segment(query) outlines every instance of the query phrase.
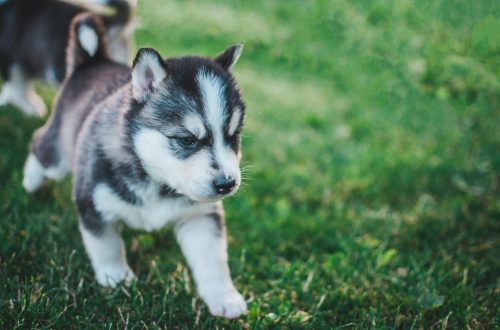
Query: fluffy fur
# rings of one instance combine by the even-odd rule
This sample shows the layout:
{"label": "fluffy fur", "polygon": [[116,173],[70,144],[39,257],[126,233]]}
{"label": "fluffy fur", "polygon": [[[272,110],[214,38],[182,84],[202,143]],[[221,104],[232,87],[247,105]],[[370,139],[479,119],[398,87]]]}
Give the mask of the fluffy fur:
{"label": "fluffy fur", "polygon": [[[30,154],[26,163],[23,182],[27,191],[35,191],[46,178],[55,178],[54,174],[73,172],[73,198],[77,207],[83,241],[100,285],[114,286],[121,281],[130,282],[135,276],[126,261],[124,245],[119,233],[119,223],[124,223],[137,229],[154,230],[169,224],[173,226],[179,243],[193,274],[200,295],[214,315],[233,318],[246,312],[246,303],[233,285],[227,263],[226,240],[222,199],[235,193],[240,185],[240,133],[243,123],[245,107],[230,71],[241,52],[241,45],[231,47],[214,59],[193,57],[163,59],[154,49],[146,48],[139,50],[132,69],[112,61],[107,54],[102,24],[96,16],[85,14],[76,17],[72,25],[67,78],[48,123],[35,133]],[[78,33],[82,31],[93,31],[98,40],[94,52],[89,52],[88,33]]]}
{"label": "fluffy fur", "polygon": [[[0,96],[0,105],[11,103],[27,114],[43,116],[46,112],[46,107],[42,100],[34,91],[31,86],[32,80],[41,80],[57,86],[62,82],[66,74],[65,57],[65,51],[68,39],[70,22],[78,14],[89,10],[78,5],[59,0],[8,0],[0,4],[0,75],[4,82]],[[134,7],[133,3],[123,0],[103,0],[98,2],[114,9],[114,14],[102,16],[108,40],[114,46],[110,48],[110,57],[122,63],[128,63],[131,37],[129,27]],[[83,40],[91,51],[95,41],[89,33],[81,30]]]}

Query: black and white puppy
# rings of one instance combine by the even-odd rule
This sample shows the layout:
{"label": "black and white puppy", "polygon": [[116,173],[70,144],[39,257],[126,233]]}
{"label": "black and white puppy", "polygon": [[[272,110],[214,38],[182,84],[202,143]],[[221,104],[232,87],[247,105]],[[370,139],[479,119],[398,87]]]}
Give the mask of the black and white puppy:
{"label": "black and white puppy", "polygon": [[177,239],[191,269],[199,293],[213,315],[234,318],[246,312],[246,303],[233,284],[228,267],[222,199],[235,194],[240,184],[240,133],[243,123],[245,107],[231,71],[240,54],[242,45],[232,46],[215,58],[189,57],[164,59],[152,48],[143,48],[138,51],[132,70],[109,59],[103,37],[103,27],[95,16],[83,14],[73,21],[68,52],[68,74],[52,113],[46,125],[35,133],[30,153],[25,166],[23,185],[28,192],[35,191],[46,178],[60,179],[69,171],[73,172],[73,197],[76,204],[80,222],[80,230],[98,282],[105,286],[114,286],[121,281],[130,281],[135,277],[126,260],[124,244],[120,236],[118,224],[122,222],[134,228],[154,230],[169,224],[173,225]]}
{"label": "black and white puppy", "polygon": [[[0,0],[0,75],[4,81],[0,95],[0,105],[11,103],[27,114],[45,115],[46,111],[45,104],[29,85],[31,80],[42,80],[53,85],[58,85],[63,81],[65,73],[65,51],[67,44],[69,27],[72,19],[78,14],[90,10],[78,5],[59,0]],[[114,13],[109,15],[101,15],[106,28],[111,59],[127,64],[129,58],[131,33],[130,24],[135,3],[124,0],[102,0],[95,1],[114,9]]]}

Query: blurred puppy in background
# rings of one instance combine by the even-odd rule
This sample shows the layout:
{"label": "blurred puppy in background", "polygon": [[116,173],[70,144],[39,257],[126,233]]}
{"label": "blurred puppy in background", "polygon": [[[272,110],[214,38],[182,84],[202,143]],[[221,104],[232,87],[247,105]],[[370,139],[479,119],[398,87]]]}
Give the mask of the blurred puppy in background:
{"label": "blurred puppy in background", "polygon": [[[80,5],[59,0],[0,0],[0,77],[4,80],[0,96],[0,106],[10,103],[20,108],[25,114],[44,116],[47,110],[44,103],[40,96],[35,93],[30,84],[31,80],[41,80],[53,85],[59,85],[64,79],[66,70],[65,53],[68,41],[70,23],[74,17],[90,9]],[[131,21],[137,0],[94,0],[93,2],[109,7],[113,12],[108,14],[103,13],[99,14],[105,25],[109,56],[119,63],[128,64],[131,42]]]}

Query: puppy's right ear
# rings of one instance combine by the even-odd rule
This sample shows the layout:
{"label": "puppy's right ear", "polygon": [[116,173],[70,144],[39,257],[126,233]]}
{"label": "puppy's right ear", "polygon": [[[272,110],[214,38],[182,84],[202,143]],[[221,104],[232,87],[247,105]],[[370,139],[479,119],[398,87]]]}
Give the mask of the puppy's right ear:
{"label": "puppy's right ear", "polygon": [[132,76],[132,94],[135,99],[140,102],[144,102],[150,98],[151,96],[158,88],[167,75],[164,62],[158,52],[151,48],[140,48],[133,63]]}

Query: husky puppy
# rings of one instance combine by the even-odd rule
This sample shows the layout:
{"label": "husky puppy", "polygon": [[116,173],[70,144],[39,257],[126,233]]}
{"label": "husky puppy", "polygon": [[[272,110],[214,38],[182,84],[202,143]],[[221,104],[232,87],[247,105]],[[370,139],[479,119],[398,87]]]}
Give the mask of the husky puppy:
{"label": "husky puppy", "polygon": [[[0,0],[0,75],[4,81],[0,95],[0,105],[11,103],[27,114],[36,114],[42,116],[47,112],[43,101],[30,86],[30,80],[43,80],[53,85],[58,85],[63,81],[65,72],[65,50],[67,45],[69,26],[72,19],[78,14],[89,10],[78,5],[58,0]],[[114,9],[114,14],[102,16],[107,32],[110,54],[113,59],[123,63],[128,63],[130,36],[129,22],[131,21],[134,3],[123,0],[100,0],[99,2]]]}
{"label": "husky puppy", "polygon": [[231,72],[243,46],[236,45],[227,49],[214,59],[198,57],[188,57],[163,59],[153,48],[143,48],[138,51],[132,69],[110,60],[103,37],[103,27],[98,18],[88,14],[81,14],[75,18],[71,28],[66,79],[47,125],[35,132],[30,153],[25,164],[23,185],[28,192],[34,192],[46,178],[59,179],[72,169],[73,176],[73,196],[78,212],[81,235],[98,282],[104,286],[114,286],[121,281],[130,282],[135,276],[126,261],[124,245],[119,233],[119,223],[124,223],[134,228],[154,230],[172,223],[178,241],[190,267],[200,295],[213,315],[234,318],[246,312],[246,302],[233,285],[227,263],[227,247],[221,199],[233,195],[240,185],[240,131],[242,127],[245,107]]}

